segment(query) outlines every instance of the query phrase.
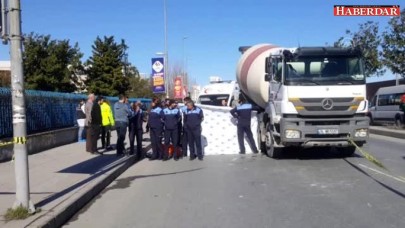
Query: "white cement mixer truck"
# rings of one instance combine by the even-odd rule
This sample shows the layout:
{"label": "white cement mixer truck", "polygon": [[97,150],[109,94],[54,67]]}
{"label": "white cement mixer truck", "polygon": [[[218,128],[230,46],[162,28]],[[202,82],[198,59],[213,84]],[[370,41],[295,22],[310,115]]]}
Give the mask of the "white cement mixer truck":
{"label": "white cement mixer truck", "polygon": [[361,147],[365,143],[368,137],[369,120],[366,116],[368,105],[366,98],[366,91],[364,69],[361,52],[355,49],[327,47],[312,47],[284,48],[268,44],[261,44],[250,47],[242,47],[238,49],[243,53],[237,66],[237,80],[243,96],[263,109],[259,116],[258,140],[261,148],[271,157],[275,158],[280,156],[286,148],[309,147],[325,147],[336,148],[344,156],[349,156],[353,154],[356,148],[351,144],[351,140]]}

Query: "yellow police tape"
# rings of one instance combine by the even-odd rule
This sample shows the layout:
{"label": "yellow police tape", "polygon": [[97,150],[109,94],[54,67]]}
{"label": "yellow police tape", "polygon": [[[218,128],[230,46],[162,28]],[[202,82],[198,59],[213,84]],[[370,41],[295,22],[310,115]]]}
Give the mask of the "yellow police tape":
{"label": "yellow police tape", "polygon": [[[392,172],[387,168],[383,165],[384,164],[372,155],[358,146],[352,139],[348,139],[349,142],[356,147],[356,148],[362,155],[365,158],[372,163],[381,168],[392,174]],[[405,181],[405,177],[393,175],[395,177],[401,180]]]}
{"label": "yellow police tape", "polygon": [[13,141],[5,142],[0,142],[0,147],[5,146],[6,146],[14,144],[26,144],[27,140],[26,137],[15,137],[14,136]]}

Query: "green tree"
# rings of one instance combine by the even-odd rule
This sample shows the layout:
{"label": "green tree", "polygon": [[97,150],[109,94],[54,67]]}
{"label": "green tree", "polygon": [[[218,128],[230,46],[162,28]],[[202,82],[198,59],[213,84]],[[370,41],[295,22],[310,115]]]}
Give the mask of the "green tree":
{"label": "green tree", "polygon": [[141,77],[140,76],[139,72],[136,67],[129,64],[128,66],[127,73],[130,85],[129,89],[127,92],[128,96],[134,98],[151,98],[154,96],[151,88],[151,84],[150,81]]}
{"label": "green tree", "polygon": [[74,73],[76,69],[81,67],[81,63],[80,59],[83,54],[81,53],[77,43],[72,47],[69,40],[53,40],[50,35],[40,35],[32,33],[25,37],[24,42],[23,63],[25,79],[25,87],[28,89],[63,92],[73,92],[77,89],[74,83]]}
{"label": "green tree", "polygon": [[129,78],[124,76],[124,58],[126,55],[125,51],[127,47],[124,40],[121,40],[121,44],[116,42],[113,36],[108,37],[104,36],[104,38],[97,37],[92,47],[92,55],[87,62],[88,69],[87,71],[88,77],[86,83],[88,87],[88,91],[99,94],[110,96],[115,96],[126,93],[129,89]]}
{"label": "green tree", "polygon": [[[359,24],[359,28],[357,32],[353,32],[349,30],[346,30],[346,37],[340,37],[334,44],[335,47],[342,47],[346,46],[360,48],[363,53],[364,60],[365,64],[365,72],[366,76],[374,76],[372,75],[381,76],[384,72],[382,59],[380,57],[378,49],[381,43],[381,37],[379,34],[379,26],[377,22],[368,21],[365,23]],[[350,43],[347,45],[347,39],[350,39]]]}
{"label": "green tree", "polygon": [[402,9],[400,17],[393,17],[389,22],[389,26],[388,31],[383,32],[383,36],[382,49],[383,49],[382,53],[384,63],[393,73],[401,75],[403,77],[405,77],[405,9]]}

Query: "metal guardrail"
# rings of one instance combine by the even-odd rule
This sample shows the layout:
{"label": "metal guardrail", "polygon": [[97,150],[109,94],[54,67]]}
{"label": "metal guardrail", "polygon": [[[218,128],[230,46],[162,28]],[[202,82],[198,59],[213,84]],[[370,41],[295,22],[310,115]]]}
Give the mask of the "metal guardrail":
{"label": "metal guardrail", "polygon": [[[75,126],[76,124],[76,108],[80,101],[87,98],[87,96],[82,94],[62,93],[30,90],[26,90],[26,109],[27,129],[27,133],[30,134],[52,130]],[[11,90],[8,88],[0,88],[0,138],[11,137],[13,132],[12,113]],[[152,99],[140,98],[129,98],[130,102],[140,101],[148,107],[149,107]],[[118,97],[105,97],[112,104],[118,101]]]}

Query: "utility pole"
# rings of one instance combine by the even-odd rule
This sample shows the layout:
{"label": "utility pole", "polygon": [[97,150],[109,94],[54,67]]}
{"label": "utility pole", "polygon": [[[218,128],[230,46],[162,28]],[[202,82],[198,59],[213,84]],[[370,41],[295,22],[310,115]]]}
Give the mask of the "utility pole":
{"label": "utility pole", "polygon": [[167,28],[167,7],[166,0],[163,0],[164,16],[164,56],[164,68],[165,80],[165,84],[166,98],[169,98],[169,90],[168,85],[169,85],[168,81],[169,77],[168,78],[170,71],[169,73],[168,65],[169,67],[168,60],[168,47]]}
{"label": "utility pole", "polygon": [[16,200],[13,206],[15,208],[21,206],[27,209],[31,213],[35,212],[35,208],[30,199],[28,156],[26,142],[26,138],[27,134],[26,129],[26,113],[25,102],[23,66],[22,57],[22,43],[21,20],[21,15],[20,0],[9,0],[10,34],[9,33],[11,64],[11,80],[13,124],[14,147],[15,165],[16,191]]}

